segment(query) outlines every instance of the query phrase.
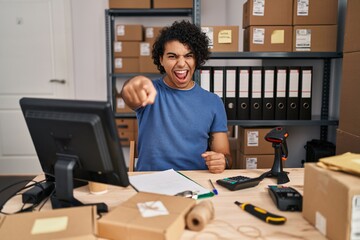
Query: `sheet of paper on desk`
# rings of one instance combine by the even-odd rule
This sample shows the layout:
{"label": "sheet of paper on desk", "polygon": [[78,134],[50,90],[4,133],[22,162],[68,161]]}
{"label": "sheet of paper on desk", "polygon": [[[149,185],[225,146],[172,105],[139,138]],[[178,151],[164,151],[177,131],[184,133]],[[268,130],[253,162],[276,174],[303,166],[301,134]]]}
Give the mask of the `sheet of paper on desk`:
{"label": "sheet of paper on desk", "polygon": [[144,174],[132,176],[129,177],[131,185],[139,191],[142,192],[148,192],[169,195],[175,195],[178,193],[189,190],[195,192],[199,195],[206,195],[211,193],[211,191],[205,188],[183,175],[172,169],[167,170],[154,173]]}

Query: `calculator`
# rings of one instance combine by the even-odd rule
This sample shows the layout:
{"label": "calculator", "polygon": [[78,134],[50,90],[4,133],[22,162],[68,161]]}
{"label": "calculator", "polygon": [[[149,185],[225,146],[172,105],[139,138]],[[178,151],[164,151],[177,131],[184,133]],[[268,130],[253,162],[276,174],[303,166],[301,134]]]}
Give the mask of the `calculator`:
{"label": "calculator", "polygon": [[256,186],[262,181],[263,177],[261,176],[256,178],[252,178],[244,176],[238,175],[240,176],[236,176],[227,178],[220,179],[216,181],[218,184],[228,189],[229,190],[234,191],[252,187]]}

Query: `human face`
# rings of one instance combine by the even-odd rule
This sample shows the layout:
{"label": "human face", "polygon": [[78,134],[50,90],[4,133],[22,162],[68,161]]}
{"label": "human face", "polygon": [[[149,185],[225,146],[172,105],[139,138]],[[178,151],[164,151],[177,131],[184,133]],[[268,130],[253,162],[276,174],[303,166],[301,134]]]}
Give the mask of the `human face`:
{"label": "human face", "polygon": [[163,56],[161,56],[160,61],[161,65],[165,68],[166,75],[164,79],[167,85],[173,88],[182,89],[190,89],[194,84],[192,77],[194,73],[195,69],[195,57],[193,52],[185,45],[176,40],[165,43],[165,48]]}

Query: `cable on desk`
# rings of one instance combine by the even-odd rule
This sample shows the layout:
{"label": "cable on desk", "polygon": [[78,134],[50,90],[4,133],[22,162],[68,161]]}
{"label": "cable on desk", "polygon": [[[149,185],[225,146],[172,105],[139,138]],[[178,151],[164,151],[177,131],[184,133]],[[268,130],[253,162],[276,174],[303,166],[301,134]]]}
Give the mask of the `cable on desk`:
{"label": "cable on desk", "polygon": [[25,182],[32,182],[32,184],[27,185],[23,187],[16,192],[10,196],[4,201],[3,205],[0,206],[0,213],[4,214],[5,215],[9,215],[18,213],[22,212],[26,212],[33,211],[39,204],[40,203],[34,204],[26,208],[25,207],[26,203],[24,203],[22,207],[18,211],[11,213],[7,213],[2,211],[3,208],[10,199],[18,195],[21,195],[23,190],[39,185],[46,180],[43,180],[38,182],[31,180],[23,180],[12,184],[0,190],[0,194],[6,190],[18,184]]}

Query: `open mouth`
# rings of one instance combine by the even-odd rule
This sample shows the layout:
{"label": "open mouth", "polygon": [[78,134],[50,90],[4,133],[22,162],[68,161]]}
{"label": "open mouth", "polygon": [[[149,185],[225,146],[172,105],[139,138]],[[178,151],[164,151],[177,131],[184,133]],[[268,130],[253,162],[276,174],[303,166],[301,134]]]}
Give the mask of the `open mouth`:
{"label": "open mouth", "polygon": [[187,70],[178,70],[174,71],[175,76],[181,81],[187,80],[186,79],[186,78],[188,74],[189,71]]}

